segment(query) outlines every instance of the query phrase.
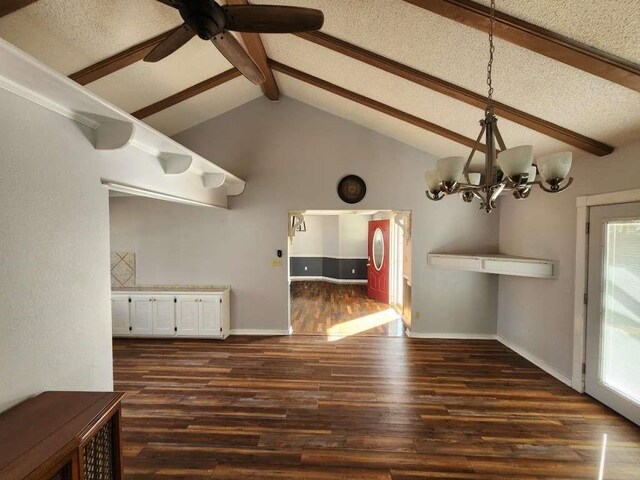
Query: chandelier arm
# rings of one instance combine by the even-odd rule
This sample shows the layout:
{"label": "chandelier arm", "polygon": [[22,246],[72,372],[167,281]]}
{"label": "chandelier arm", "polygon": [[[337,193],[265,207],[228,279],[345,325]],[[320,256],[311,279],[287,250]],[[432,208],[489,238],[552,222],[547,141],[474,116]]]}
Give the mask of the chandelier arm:
{"label": "chandelier arm", "polygon": [[494,135],[501,150],[506,150],[507,148],[498,127],[497,120],[495,121],[493,131]]}
{"label": "chandelier arm", "polygon": [[444,194],[441,194],[439,191],[436,195],[432,195],[429,191],[430,190],[426,190],[425,193],[427,197],[428,198],[433,201],[437,201],[441,200],[444,196]]}
{"label": "chandelier arm", "polygon": [[519,199],[524,199],[528,197],[530,193],[531,189],[527,188],[525,189],[517,189],[513,191],[513,194],[514,198]]}
{"label": "chandelier arm", "polygon": [[464,174],[467,182],[470,184],[471,182],[468,175],[471,162],[475,153],[478,149],[478,147],[481,143],[481,140],[486,128],[485,124],[481,121],[481,130],[479,134],[472,150],[466,162],[464,169]]}
{"label": "chandelier arm", "polygon": [[573,177],[570,177],[567,179],[567,183],[563,186],[556,189],[552,189],[545,186],[543,182],[536,182],[540,187],[542,190],[548,193],[558,193],[563,191],[567,189],[573,182]]}
{"label": "chandelier arm", "polygon": [[504,182],[499,183],[501,184],[497,184],[495,189],[491,195],[490,197],[490,201],[491,203],[495,203],[495,202],[504,189],[506,185]]}
{"label": "chandelier arm", "polygon": [[483,197],[480,194],[477,190],[472,190],[473,195],[477,198],[483,203],[484,201]]}

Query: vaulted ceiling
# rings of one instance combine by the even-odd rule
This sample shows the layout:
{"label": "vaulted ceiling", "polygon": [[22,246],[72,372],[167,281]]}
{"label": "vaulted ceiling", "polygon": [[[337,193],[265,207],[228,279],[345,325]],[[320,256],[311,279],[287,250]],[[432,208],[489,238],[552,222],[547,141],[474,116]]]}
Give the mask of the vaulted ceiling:
{"label": "vaulted ceiling", "polygon": [[[467,0],[254,0],[250,3],[306,6],[321,9],[325,15],[324,35],[260,35],[277,84],[262,90],[238,74],[213,46],[196,38],[165,60],[155,64],[138,61],[149,44],[143,44],[182,23],[176,11],[154,0],[45,0],[11,2],[26,5],[0,18],[0,36],[68,76],[108,59],[108,75],[97,78],[94,69],[78,80],[97,94],[170,136],[267,93],[272,97],[279,92],[439,156],[468,154],[469,148],[463,145],[476,137],[486,88],[487,34],[474,27],[472,14],[463,25],[445,12],[452,4],[475,5]],[[640,14],[637,0],[601,0],[593,3],[582,0],[498,0],[498,11],[550,31],[583,47],[607,67],[604,75],[589,73],[587,64],[571,65],[516,44],[514,39],[497,38],[494,71],[495,98],[500,104],[500,127],[507,145],[534,144],[537,154],[566,149],[606,153],[609,146],[615,147],[640,138]],[[256,38],[244,38],[250,51],[256,48]]]}

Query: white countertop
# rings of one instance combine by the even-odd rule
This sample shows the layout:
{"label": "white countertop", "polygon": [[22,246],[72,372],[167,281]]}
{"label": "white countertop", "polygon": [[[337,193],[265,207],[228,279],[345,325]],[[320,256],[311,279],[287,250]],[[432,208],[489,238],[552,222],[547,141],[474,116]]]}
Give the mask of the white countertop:
{"label": "white countertop", "polygon": [[232,288],[227,285],[193,285],[171,286],[163,286],[156,285],[152,286],[119,287],[112,288],[112,293],[196,293],[221,293],[229,290]]}

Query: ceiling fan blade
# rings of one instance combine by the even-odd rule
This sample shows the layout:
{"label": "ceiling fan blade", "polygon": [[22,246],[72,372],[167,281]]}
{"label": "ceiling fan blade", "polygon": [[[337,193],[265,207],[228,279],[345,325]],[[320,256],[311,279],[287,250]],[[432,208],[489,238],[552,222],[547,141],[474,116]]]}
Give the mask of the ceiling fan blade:
{"label": "ceiling fan blade", "polygon": [[225,28],[232,31],[263,33],[285,33],[320,30],[324,21],[323,13],[319,10],[308,8],[284,6],[258,5],[229,5],[222,7],[227,17]]}
{"label": "ceiling fan blade", "polygon": [[265,76],[252,59],[237,40],[231,33],[225,31],[211,38],[212,42],[231,64],[232,64],[248,79],[255,84],[262,84],[265,80]]}
{"label": "ceiling fan blade", "polygon": [[166,57],[187,43],[189,40],[195,36],[195,33],[188,25],[184,24],[172,33],[149,53],[143,60],[147,62],[156,62]]}
{"label": "ceiling fan blade", "polygon": [[157,0],[157,1],[166,5],[177,9],[182,5],[182,1],[180,0]]}

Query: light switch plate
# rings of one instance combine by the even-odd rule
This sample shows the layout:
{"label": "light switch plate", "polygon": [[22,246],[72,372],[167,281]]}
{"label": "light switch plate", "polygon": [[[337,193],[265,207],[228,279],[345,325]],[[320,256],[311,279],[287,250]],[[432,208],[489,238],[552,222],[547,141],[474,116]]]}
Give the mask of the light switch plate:
{"label": "light switch plate", "polygon": [[282,258],[274,258],[272,261],[272,266],[275,267],[281,267],[283,266],[283,262]]}

